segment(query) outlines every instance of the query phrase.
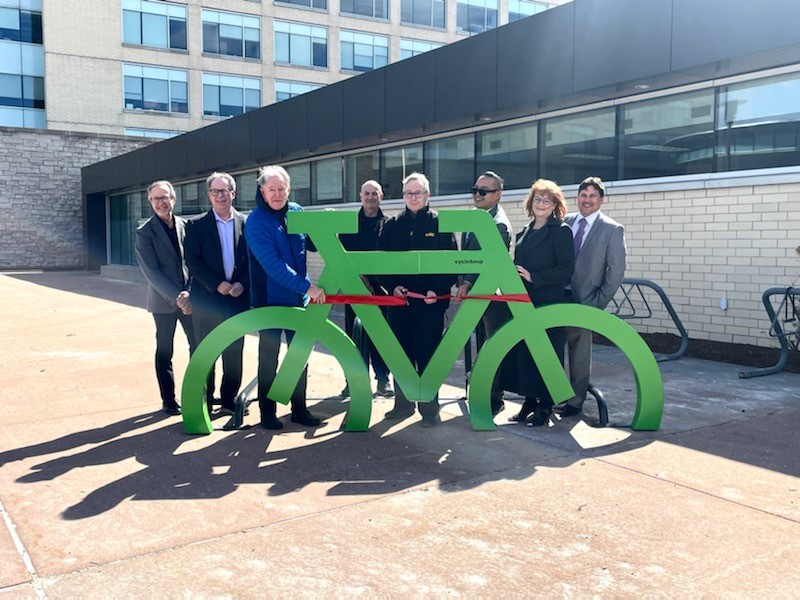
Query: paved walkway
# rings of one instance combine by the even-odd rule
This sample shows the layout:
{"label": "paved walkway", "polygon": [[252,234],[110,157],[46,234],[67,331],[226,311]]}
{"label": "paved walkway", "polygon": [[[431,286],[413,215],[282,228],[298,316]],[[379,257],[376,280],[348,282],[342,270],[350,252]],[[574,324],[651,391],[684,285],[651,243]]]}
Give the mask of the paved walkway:
{"label": "paved walkway", "polygon": [[[382,420],[392,401],[376,401],[369,432],[344,434],[340,429],[348,404],[335,397],[345,382],[332,357],[317,351],[311,359],[309,392],[315,412],[328,422],[314,431],[290,424],[278,435],[255,427],[196,438],[184,435],[180,419],[161,414],[152,364],[154,330],[141,285],[107,280],[91,273],[0,274],[4,313],[0,360],[0,515],[0,597],[153,597],[416,596],[427,595],[585,597],[697,596],[798,597],[800,588],[800,375],[785,374],[740,381],[737,366],[687,359],[662,365],[667,401],[661,430],[637,433],[623,428],[595,429],[579,418],[556,420],[551,427],[531,429],[505,422],[517,405],[509,401],[496,432],[473,432],[462,408],[459,372],[442,392],[444,423],[430,430],[417,426],[417,416],[398,424]],[[635,387],[624,359],[612,349],[598,348],[595,381],[608,395],[612,421],[629,422]],[[247,378],[255,374],[255,338],[246,342]],[[180,343],[175,369],[182,374],[188,356]],[[258,424],[256,408],[246,423]]]}

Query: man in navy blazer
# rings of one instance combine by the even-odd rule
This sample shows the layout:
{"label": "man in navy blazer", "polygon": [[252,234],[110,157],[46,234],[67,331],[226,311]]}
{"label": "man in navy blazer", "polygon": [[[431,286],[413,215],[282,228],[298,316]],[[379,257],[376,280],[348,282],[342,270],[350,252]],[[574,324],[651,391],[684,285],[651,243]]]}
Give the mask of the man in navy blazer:
{"label": "man in navy blazer", "polygon": [[[244,233],[245,216],[232,207],[237,192],[235,179],[227,173],[214,172],[206,180],[211,209],[188,223],[185,242],[187,266],[191,275],[191,292],[195,333],[198,344],[217,326],[225,320],[249,308],[249,277],[247,249]],[[220,391],[223,412],[233,413],[242,378],[242,359],[244,340],[240,339],[233,343],[222,353],[223,375]],[[213,368],[207,382],[206,395],[209,413],[215,388]]]}
{"label": "man in navy blazer", "polygon": [[136,258],[148,283],[147,308],[153,315],[156,327],[155,369],[164,412],[173,415],[181,414],[180,408],[176,401],[174,374],[172,365],[174,334],[179,320],[188,340],[190,353],[194,351],[195,341],[191,315],[192,309],[189,292],[189,275],[184,258],[185,220],[173,214],[176,197],[172,184],[167,181],[155,181],[147,188],[147,196],[155,213],[136,230],[135,250]]}
{"label": "man in navy blazer", "polygon": [[[574,249],[576,253],[575,267],[570,286],[573,302],[604,309],[613,297],[624,277],[626,261],[626,247],[623,226],[599,211],[605,199],[605,187],[600,177],[586,177],[579,186],[577,202],[579,212],[567,215],[564,221],[572,227]],[[573,416],[581,413],[590,379],[591,368],[592,334],[590,330],[568,327],[566,331],[569,360],[570,381],[575,395],[562,409],[562,416]]]}

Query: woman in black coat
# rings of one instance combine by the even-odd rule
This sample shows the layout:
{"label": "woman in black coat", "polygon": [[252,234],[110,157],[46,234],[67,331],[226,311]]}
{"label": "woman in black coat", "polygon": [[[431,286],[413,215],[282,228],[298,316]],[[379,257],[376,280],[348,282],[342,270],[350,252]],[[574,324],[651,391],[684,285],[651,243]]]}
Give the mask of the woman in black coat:
{"label": "woman in black coat", "polygon": [[[525,214],[532,220],[517,237],[514,262],[534,306],[539,307],[551,304],[568,302],[565,288],[570,283],[574,268],[574,255],[571,228],[562,221],[566,211],[563,193],[553,181],[541,179],[534,182],[524,203]],[[522,342],[516,346],[510,355],[510,382],[504,387],[525,396],[525,401],[520,412],[512,417],[511,421],[524,422],[529,426],[539,426],[547,423],[552,412],[553,401],[531,356],[526,345]],[[565,332],[563,328],[548,329],[548,336],[562,364],[564,360]]]}

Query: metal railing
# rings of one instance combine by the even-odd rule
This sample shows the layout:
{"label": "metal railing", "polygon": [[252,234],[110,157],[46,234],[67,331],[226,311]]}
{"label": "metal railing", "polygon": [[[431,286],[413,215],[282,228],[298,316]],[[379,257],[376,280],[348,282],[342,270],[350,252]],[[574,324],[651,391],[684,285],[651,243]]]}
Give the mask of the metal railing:
{"label": "metal railing", "polygon": [[[777,373],[782,370],[787,361],[790,349],[797,350],[800,345],[800,318],[798,314],[798,302],[800,298],[800,288],[792,287],[785,288],[775,287],[766,290],[762,295],[762,301],[770,320],[769,336],[778,339],[781,347],[781,352],[777,363],[771,367],[761,368],[750,371],[739,373],[739,377],[745,379]],[[776,311],[773,307],[773,297],[782,297]]]}

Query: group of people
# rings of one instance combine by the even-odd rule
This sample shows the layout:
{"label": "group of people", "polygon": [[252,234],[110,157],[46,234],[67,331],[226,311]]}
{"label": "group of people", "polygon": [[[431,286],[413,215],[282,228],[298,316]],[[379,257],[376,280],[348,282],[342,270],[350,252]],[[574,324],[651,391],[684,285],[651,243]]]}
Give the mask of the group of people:
{"label": "group of people", "polygon": [[[290,200],[291,180],[283,166],[264,166],[258,173],[255,209],[247,217],[234,208],[236,181],[230,174],[213,172],[206,181],[211,210],[189,221],[174,214],[175,192],[169,181],[155,181],[146,191],[155,214],[136,230],[136,255],[148,284],[148,306],[156,325],[155,367],[164,412],[179,415],[172,364],[174,334],[179,321],[186,334],[190,351],[220,322],[251,307],[304,305],[325,302],[325,291],[310,282],[305,255],[314,246],[304,234],[288,234],[287,213],[303,209]],[[535,307],[554,303],[577,302],[603,309],[610,301],[624,276],[626,252],[623,227],[599,211],[605,199],[605,186],[598,177],[588,177],[579,185],[576,213],[567,214],[564,196],[556,183],[542,179],[535,181],[522,205],[530,223],[514,238],[512,225],[501,205],[503,178],[489,170],[478,178],[471,190],[475,209],[489,211]],[[468,297],[477,275],[399,274],[364,277],[368,292],[405,298],[406,305],[383,308],[391,329],[414,367],[421,373],[431,359],[441,339],[452,287],[457,301]],[[438,214],[429,207],[430,183],[423,173],[412,173],[402,180],[403,210],[387,219],[379,207],[384,194],[378,181],[368,180],[360,188],[359,232],[339,236],[346,250],[459,250],[454,234],[439,231]],[[546,424],[553,411],[553,401],[524,342],[510,352],[492,386],[491,408],[494,416],[504,408],[503,391],[513,391],[525,397],[522,409],[510,420],[534,426]],[[590,381],[592,332],[573,328],[548,330],[549,337],[563,365],[566,348],[569,358],[569,375],[575,394],[561,409],[563,417],[580,414]],[[290,342],[293,332],[273,329],[259,332],[258,399],[262,427],[275,431],[283,427],[268,393],[277,371],[282,332]],[[371,343],[369,355],[377,381],[376,396],[394,397],[394,407],[386,413],[387,420],[413,416],[416,407],[396,382],[393,390],[388,367]],[[221,413],[232,413],[241,384],[243,341],[239,339],[222,353],[223,374],[220,389]],[[322,423],[306,406],[307,367],[291,397],[291,421],[311,428]],[[476,331],[479,346],[511,316],[503,302],[491,302]],[[417,403],[423,426],[434,426],[439,420],[438,400]],[[461,252],[480,249],[476,238],[468,231],[461,235]],[[215,379],[213,368],[205,387],[209,413],[214,405]],[[349,306],[345,310],[346,332],[352,335],[355,314]],[[424,297],[409,297],[409,289]],[[350,395],[346,385],[341,397]]]}

